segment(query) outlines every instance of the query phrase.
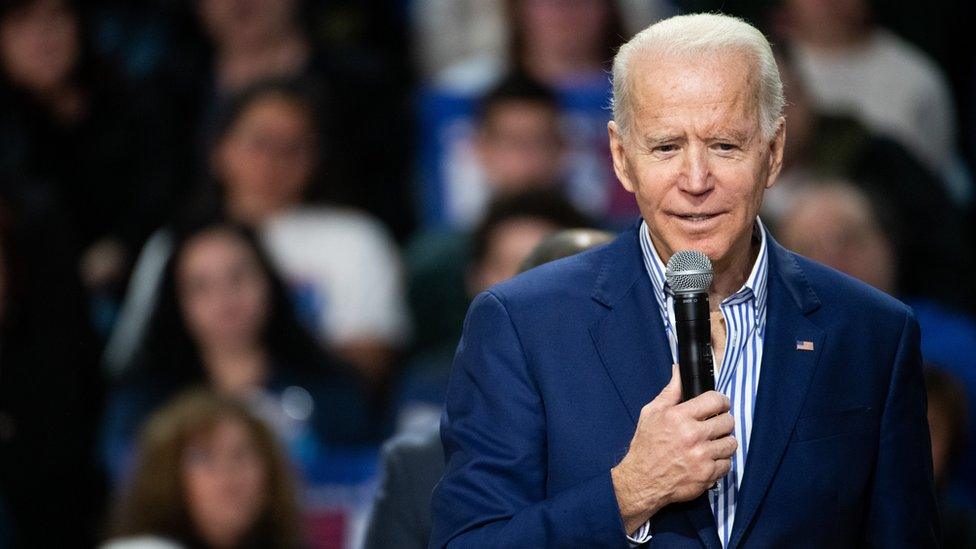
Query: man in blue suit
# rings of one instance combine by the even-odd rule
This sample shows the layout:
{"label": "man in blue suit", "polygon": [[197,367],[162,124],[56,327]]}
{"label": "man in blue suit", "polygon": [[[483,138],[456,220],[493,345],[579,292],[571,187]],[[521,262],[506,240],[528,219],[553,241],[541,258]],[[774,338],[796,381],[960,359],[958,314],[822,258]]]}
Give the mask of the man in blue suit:
{"label": "man in blue suit", "polygon": [[[448,466],[432,497],[432,547],[625,547],[646,544],[664,547],[929,547],[938,545],[939,531],[933,488],[917,323],[908,307],[852,279],[784,250],[768,235],[757,216],[765,189],[773,185],[780,169],[785,138],[782,85],[767,41],[757,30],[739,20],[718,14],[674,17],[651,26],[622,47],[614,61],[614,121],[608,125],[614,168],[623,186],[635,195],[644,220],[606,246],[532,270],[479,295],[470,307],[452,373],[441,431]],[[661,273],[672,253],[686,249],[701,250],[711,258],[715,273],[710,295],[717,390],[681,403],[674,348],[672,293]]]}

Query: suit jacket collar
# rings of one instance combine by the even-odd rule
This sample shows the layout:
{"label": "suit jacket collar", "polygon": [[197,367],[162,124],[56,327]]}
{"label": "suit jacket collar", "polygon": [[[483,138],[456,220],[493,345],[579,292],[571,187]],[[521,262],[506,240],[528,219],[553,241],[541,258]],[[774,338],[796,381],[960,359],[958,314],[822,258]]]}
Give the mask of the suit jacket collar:
{"label": "suit jacket collar", "polygon": [[[642,262],[643,258],[639,240],[640,219],[635,224],[609,244],[592,292],[592,298],[607,307],[612,309],[619,300],[625,296],[641,275],[646,276]],[[784,248],[766,230],[766,235],[770,266],[769,278],[779,277],[796,306],[806,315],[820,307],[820,300],[811,286],[791,253]]]}
{"label": "suit jacket collar", "polygon": [[[821,302],[792,255],[767,234],[769,257],[767,323],[762,369],[757,396],[750,450],[741,487],[737,496],[737,509],[729,547],[736,547],[747,533],[784,453],[823,348],[824,332],[806,317],[820,306]],[[590,327],[591,337],[620,397],[636,425],[642,407],[653,399],[668,382],[671,371],[670,349],[649,278],[644,270],[638,235],[639,223],[621,235],[605,249],[604,258],[591,297],[608,309],[607,315]],[[720,544],[711,510],[704,496],[682,505],[705,547],[718,549]],[[813,342],[814,351],[797,350],[797,342]]]}
{"label": "suit jacket collar", "polygon": [[592,294],[593,299],[611,309],[624,296],[643,273],[642,258],[638,235],[640,220],[630,228],[622,233],[607,246],[605,255],[595,282]]}

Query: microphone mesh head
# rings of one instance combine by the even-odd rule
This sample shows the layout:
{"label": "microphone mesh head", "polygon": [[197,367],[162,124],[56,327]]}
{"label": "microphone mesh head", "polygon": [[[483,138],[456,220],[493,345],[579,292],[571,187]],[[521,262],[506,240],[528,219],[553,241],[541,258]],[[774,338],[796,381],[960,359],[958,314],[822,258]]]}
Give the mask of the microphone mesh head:
{"label": "microphone mesh head", "polygon": [[713,272],[710,260],[703,252],[695,250],[685,250],[674,253],[669,260],[666,269],[666,278],[672,290],[677,293],[707,291],[711,284],[713,276]]}

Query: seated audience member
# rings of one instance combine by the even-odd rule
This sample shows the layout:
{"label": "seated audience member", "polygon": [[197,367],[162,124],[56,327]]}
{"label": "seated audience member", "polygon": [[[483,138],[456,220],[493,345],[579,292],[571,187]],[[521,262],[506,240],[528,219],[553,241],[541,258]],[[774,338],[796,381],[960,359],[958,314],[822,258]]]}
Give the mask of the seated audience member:
{"label": "seated audience member", "polygon": [[192,386],[203,385],[217,392],[246,400],[272,425],[287,444],[296,462],[308,471],[326,457],[330,446],[371,442],[371,432],[361,390],[344,373],[342,366],[324,354],[295,318],[283,286],[250,230],[228,223],[219,222],[188,230],[178,235],[162,283],[159,302],[136,363],[111,392],[104,426],[103,453],[110,472],[117,478],[124,469],[131,451],[131,440],[145,418],[174,395]]}
{"label": "seated audience member", "polygon": [[[365,545],[366,549],[376,549],[391,547],[406,549],[427,547],[431,528],[430,505],[431,492],[443,473],[444,465],[444,454],[439,435],[439,424],[433,420],[421,428],[403,433],[384,445],[381,485],[375,499],[369,523]],[[520,271],[525,271],[540,265],[579,253],[612,240],[613,235],[607,232],[583,229],[567,229],[552,234],[539,242],[521,264]]]}
{"label": "seated audience member", "polygon": [[[475,151],[487,185],[487,199],[501,195],[509,195],[535,188],[558,188],[562,186],[565,146],[565,141],[560,132],[558,102],[552,90],[524,75],[514,74],[493,89],[482,101],[478,115],[478,128],[475,143]],[[486,202],[470,213],[475,221],[483,212]]]}
{"label": "seated audience member", "polygon": [[193,148],[202,169],[208,163],[205,141],[215,129],[223,104],[253,86],[271,79],[295,80],[319,90],[329,101],[324,104],[320,124],[329,146],[321,152],[328,155],[329,170],[335,175],[325,187],[316,190],[333,201],[363,209],[384,220],[400,236],[412,229],[412,212],[402,204],[407,198],[406,174],[410,148],[401,145],[409,141],[407,81],[397,62],[370,49],[354,48],[322,38],[323,28],[342,26],[338,34],[358,32],[364,25],[379,24],[387,18],[385,13],[371,13],[365,18],[359,3],[345,4],[332,11],[345,10],[340,16],[325,21],[319,14],[335,4],[294,0],[259,1],[243,4],[238,0],[198,0],[190,2],[168,2],[170,11],[183,12],[184,28],[173,39],[184,44],[171,53],[168,66],[159,72],[158,85],[167,92],[172,114],[184,122],[184,132]]}
{"label": "seated audience member", "polygon": [[425,217],[431,219],[447,216],[447,227],[463,229],[469,228],[478,222],[487,204],[493,197],[535,188],[556,187],[563,189],[567,172],[567,144],[561,128],[561,113],[557,95],[551,88],[522,73],[512,73],[497,84],[480,100],[473,116],[474,129],[471,136],[468,160],[473,161],[473,170],[468,174],[466,164],[445,165],[448,189],[440,196],[427,193],[424,197]]}
{"label": "seated audience member", "polygon": [[959,379],[936,367],[930,366],[926,369],[925,378],[927,392],[928,418],[932,442],[933,470],[936,487],[939,493],[943,532],[943,546],[948,549],[976,547],[976,510],[958,505],[947,494],[947,479],[952,477],[953,470],[959,466],[959,459],[966,445],[967,431],[967,413],[968,405],[965,392]]}
{"label": "seated audience member", "polygon": [[491,200],[535,189],[552,189],[565,194],[566,141],[560,130],[560,111],[555,93],[549,88],[527,76],[515,73],[503,80],[481,100],[477,115],[477,125],[471,151],[479,172],[479,185],[465,183],[462,174],[457,174],[459,185],[442,203],[428,194],[423,206],[433,208],[428,213],[436,217],[445,209],[452,211],[457,223],[430,227],[411,238],[405,252],[408,276],[408,299],[417,319],[424,318],[424,322],[415,322],[414,346],[423,347],[446,337],[454,338],[463,319],[468,299],[463,283],[464,257],[468,232],[480,222]]}
{"label": "seated audience member", "polygon": [[249,547],[302,548],[298,500],[289,465],[271,430],[239,400],[205,391],[193,391],[179,396],[153,415],[140,432],[135,465],[116,504],[111,527],[112,541],[103,546],[107,549],[136,549],[150,547],[197,547],[219,549]]}
{"label": "seated audience member", "polygon": [[612,174],[606,132],[609,113],[606,107],[611,92],[606,72],[609,61],[623,36],[616,0],[584,0],[569,2],[556,2],[549,0],[513,0],[506,3],[507,28],[512,30],[508,45],[509,57],[501,64],[474,58],[447,69],[422,87],[419,102],[421,190],[424,226],[429,227],[468,227],[478,219],[464,207],[482,193],[485,184],[475,151],[477,130],[475,116],[480,100],[509,74],[522,74],[554,90],[560,109],[560,123],[566,146],[564,184],[568,194],[577,206],[600,221],[619,222],[624,218],[628,223],[636,213],[630,202],[625,200]]}
{"label": "seated audience member", "polygon": [[946,77],[939,68],[922,50],[875,23],[869,0],[851,0],[840,3],[815,0],[786,0],[778,13],[778,33],[785,37],[795,54],[797,69],[805,81],[813,102],[824,113],[853,115],[873,131],[897,140],[924,162],[949,185],[950,197],[962,205],[972,199],[973,189],[957,152],[955,108]]}
{"label": "seated audience member", "polygon": [[[948,288],[959,284],[933,279],[927,271],[927,264],[943,264],[960,282],[971,276],[973,258],[966,253],[968,238],[959,236],[965,232],[962,212],[951,201],[941,179],[897,142],[872,132],[850,116],[824,114],[813,104],[802,77],[795,69],[788,50],[780,50],[777,58],[787,100],[785,111],[787,133],[782,172],[776,185],[765,194],[762,219],[774,227],[790,207],[806,181],[842,178],[873,194],[883,195],[901,229],[898,238],[903,260],[899,270],[899,290],[902,295],[930,295],[943,298]],[[975,294],[962,299],[966,306],[976,306]]]}
{"label": "seated audience member", "polygon": [[[171,164],[164,136],[169,127],[144,105],[155,96],[149,92],[135,93],[124,86],[109,69],[94,60],[83,2],[68,0],[17,0],[0,3],[0,101],[5,106],[0,117],[0,180],[5,187],[24,185],[27,193],[42,185],[50,190],[77,242],[78,250],[71,250],[72,273],[80,273],[83,285],[92,296],[114,301],[124,284],[129,260],[145,237],[166,217],[172,194]],[[94,319],[99,329],[108,331],[112,314]]]}
{"label": "seated audience member", "polygon": [[[481,223],[451,257],[440,257],[440,262],[430,262],[424,271],[415,272],[412,278],[417,325],[429,318],[445,330],[441,333],[428,335],[424,346],[416,349],[401,380],[394,403],[397,424],[402,428],[418,421],[423,422],[432,414],[438,414],[468,301],[482,290],[517,274],[523,261],[543,238],[560,229],[589,227],[591,223],[554,189],[540,189],[500,197],[490,205]],[[454,319],[454,325],[448,325],[443,319]],[[444,273],[444,264],[452,267]]]}
{"label": "seated audience member", "polygon": [[[900,297],[898,285],[901,250],[891,238],[894,224],[878,212],[884,211],[881,198],[876,196],[871,199],[863,192],[847,184],[835,182],[812,185],[804,190],[784,217],[776,234],[784,246],[859,279],[883,291]],[[976,401],[976,356],[970,351],[976,338],[976,320],[937,301],[923,297],[904,299],[913,309],[921,329],[921,350],[926,361],[937,364],[960,379],[970,401]],[[976,414],[969,410],[969,445],[962,453],[958,475],[946,481],[969,505],[976,505],[972,495],[976,493],[976,449],[972,444]],[[937,264],[928,266],[931,276],[939,277],[943,269]]]}
{"label": "seated audience member", "polygon": [[[378,222],[364,214],[332,206],[309,204],[305,199],[309,187],[321,172],[316,151],[319,136],[313,102],[301,85],[271,81],[247,90],[229,105],[211,151],[213,183],[199,208],[219,212],[256,230],[288,284],[298,312],[317,338],[354,366],[370,382],[379,386],[387,376],[395,351],[405,343],[408,333],[408,323],[401,285],[398,252],[392,239]],[[160,269],[171,249],[171,232],[158,231],[148,242],[138,262],[117,333],[113,334],[106,358],[113,372],[123,368],[143,335],[146,319],[153,308]]]}

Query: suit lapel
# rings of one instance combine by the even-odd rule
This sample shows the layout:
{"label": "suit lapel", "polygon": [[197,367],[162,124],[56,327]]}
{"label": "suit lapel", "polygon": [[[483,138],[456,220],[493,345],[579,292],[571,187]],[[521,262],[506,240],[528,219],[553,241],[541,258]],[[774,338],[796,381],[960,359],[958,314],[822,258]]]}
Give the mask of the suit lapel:
{"label": "suit lapel", "polygon": [[[652,285],[644,267],[636,230],[631,230],[611,245],[617,248],[609,256],[598,279],[593,298],[610,309],[606,316],[591,327],[590,333],[602,361],[635,426],[642,408],[656,396],[670,380],[672,359],[671,352]],[[704,495],[681,506],[706,548],[720,549],[720,542],[710,506]]]}
{"label": "suit lapel", "polygon": [[[815,372],[824,345],[824,332],[805,316],[819,307],[819,301],[807,283],[795,260],[781,247],[770,239],[770,268],[769,273],[766,330],[759,384],[756,400],[750,445],[741,487],[737,495],[735,519],[729,547],[737,547],[755,517],[756,512],[770,485],[786,448]],[[813,342],[813,350],[797,350],[798,342]]]}
{"label": "suit lapel", "polygon": [[609,313],[591,329],[591,334],[602,361],[629,413],[636,426],[642,407],[648,403],[660,392],[670,379],[672,359],[669,345],[651,288],[650,280],[637,280],[625,297],[617,302]]}

